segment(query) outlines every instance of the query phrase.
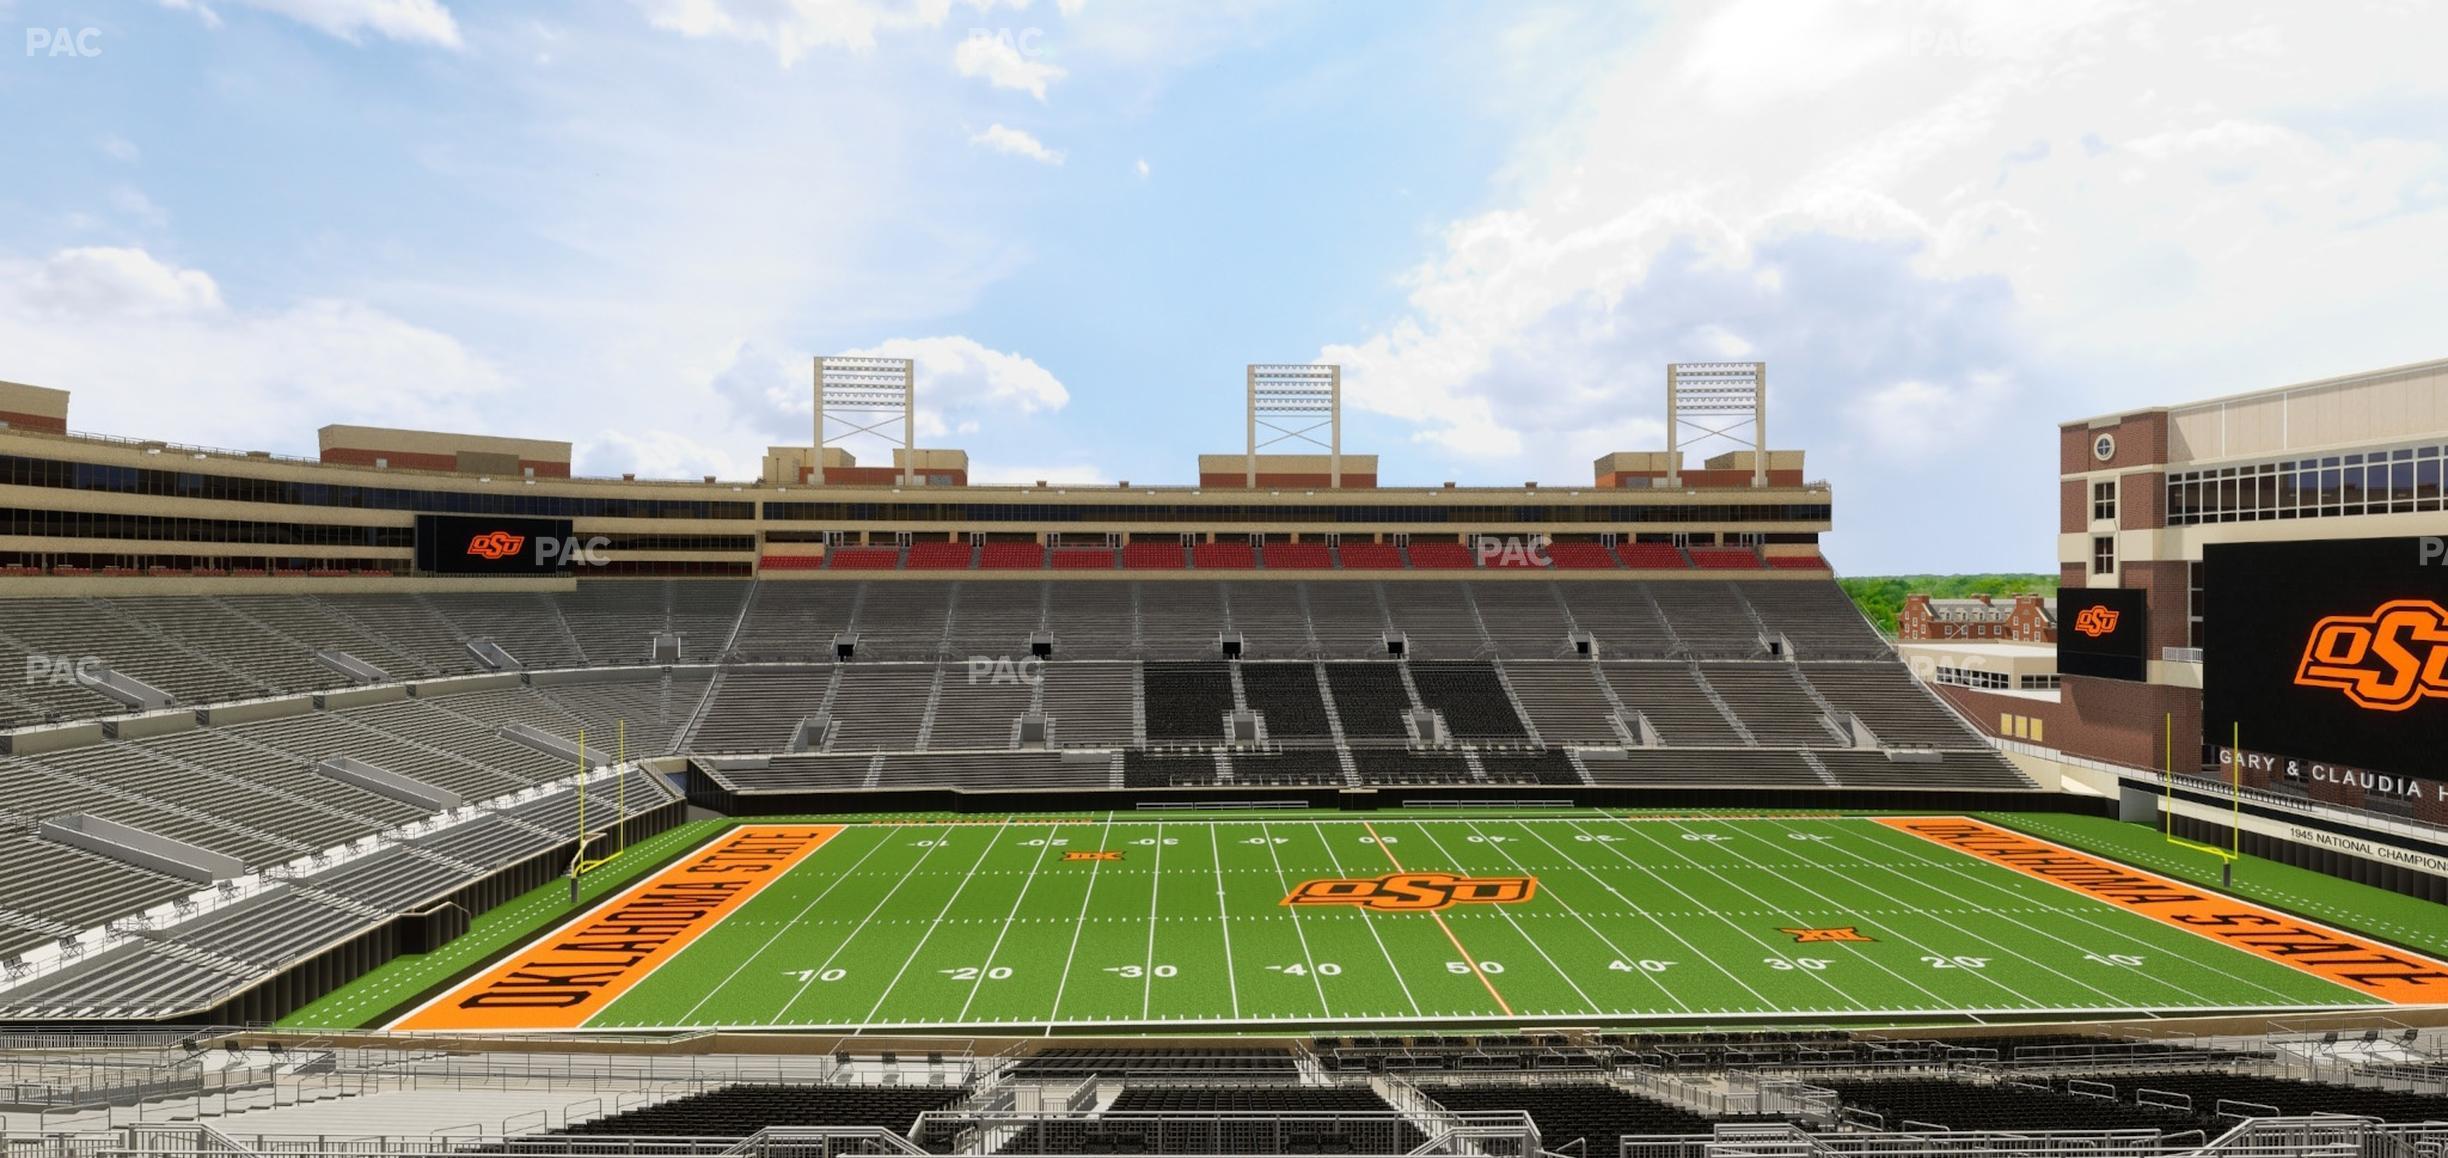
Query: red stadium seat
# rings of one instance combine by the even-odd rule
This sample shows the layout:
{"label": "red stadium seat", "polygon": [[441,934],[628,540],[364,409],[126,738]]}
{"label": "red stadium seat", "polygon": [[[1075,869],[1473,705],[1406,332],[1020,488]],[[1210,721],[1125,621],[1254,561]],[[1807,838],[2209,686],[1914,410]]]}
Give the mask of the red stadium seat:
{"label": "red stadium seat", "polygon": [[1058,570],[1110,570],[1114,568],[1116,552],[1106,548],[1058,548],[1051,553],[1051,567]]}
{"label": "red stadium seat", "polygon": [[1459,543],[1430,543],[1412,543],[1409,548],[1410,565],[1418,569],[1472,569],[1478,566],[1470,548]]}
{"label": "red stadium seat", "polygon": [[1830,566],[1824,558],[1816,554],[1809,555],[1776,555],[1766,556],[1765,561],[1771,569],[1790,570],[1830,570]]}
{"label": "red stadium seat", "polygon": [[1252,547],[1247,542],[1200,542],[1192,547],[1193,566],[1199,569],[1252,569],[1258,564]]}
{"label": "red stadium seat", "polygon": [[1724,570],[1753,570],[1762,569],[1760,558],[1754,550],[1747,548],[1690,548],[1690,553],[1695,566],[1701,569]]}
{"label": "red stadium seat", "polygon": [[1627,568],[1647,570],[1688,570],[1690,565],[1677,547],[1669,543],[1621,543],[1617,552]]}
{"label": "red stadium seat", "polygon": [[982,547],[978,564],[981,569],[1004,570],[1024,569],[1029,570],[1043,569],[1045,565],[1045,551],[1042,544],[1031,541],[989,542]]}
{"label": "red stadium seat", "polygon": [[901,551],[899,547],[875,546],[834,548],[827,556],[830,570],[889,570],[899,568]]}
{"label": "red stadium seat", "polygon": [[1357,542],[1341,544],[1337,549],[1342,567],[1349,569],[1400,569],[1405,566],[1400,548],[1391,544]]}
{"label": "red stadium seat", "polygon": [[1547,554],[1556,569],[1615,569],[1618,565],[1616,557],[1603,544],[1587,542],[1556,542],[1547,546]]}
{"label": "red stadium seat", "polygon": [[1121,553],[1122,565],[1125,569],[1146,570],[1182,569],[1187,566],[1184,549],[1177,540],[1156,540],[1145,542],[1133,542],[1125,546]]}
{"label": "red stadium seat", "polygon": [[904,568],[911,570],[965,570],[972,566],[975,551],[967,541],[955,542],[918,542],[910,546]]}
{"label": "red stadium seat", "polygon": [[1314,542],[1286,543],[1269,544],[1263,548],[1263,564],[1268,569],[1331,569],[1334,565],[1333,549],[1325,544]]}
{"label": "red stadium seat", "polygon": [[820,569],[825,566],[826,560],[825,556],[779,556],[767,555],[760,558],[759,566],[761,570],[772,571],[787,571]]}

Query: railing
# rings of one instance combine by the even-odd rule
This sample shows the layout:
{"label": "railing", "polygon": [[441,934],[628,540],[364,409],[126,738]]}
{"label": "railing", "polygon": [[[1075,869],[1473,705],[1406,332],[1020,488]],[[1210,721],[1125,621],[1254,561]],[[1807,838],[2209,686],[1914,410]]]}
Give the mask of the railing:
{"label": "railing", "polygon": [[1617,1158],[1945,1158],[1975,1154],[1988,1158],[2140,1158],[2164,1155],[2167,1136],[2153,1130],[2054,1131],[2046,1132],[1966,1131],[1907,1131],[1873,1128],[1831,1133],[1811,1133],[1789,1124],[1722,1126],[1711,1135],[1665,1136],[1627,1136],[1619,1140]]}
{"label": "railing", "polygon": [[[649,772],[669,757],[646,757],[621,765],[605,764],[520,788],[486,800],[471,802],[277,864],[88,928],[75,935],[26,951],[0,980],[0,994],[27,985],[120,946],[144,932],[187,923],[294,883],[312,884],[312,877],[456,826],[497,816],[511,809],[575,789],[580,782],[594,783]],[[324,944],[297,950],[284,959],[256,962],[267,976],[330,948]],[[463,879],[437,887],[439,897],[468,883]],[[654,807],[676,798],[666,794],[645,807]]]}
{"label": "railing", "polygon": [[1439,1133],[1427,1134],[1402,1112],[1274,1113],[950,1113],[939,1111],[920,1115],[912,1134],[935,1153],[997,1156],[1096,1154],[1442,1155],[1451,1158],[1538,1158],[1538,1135],[1527,1114],[1518,1111],[1446,1113]]}

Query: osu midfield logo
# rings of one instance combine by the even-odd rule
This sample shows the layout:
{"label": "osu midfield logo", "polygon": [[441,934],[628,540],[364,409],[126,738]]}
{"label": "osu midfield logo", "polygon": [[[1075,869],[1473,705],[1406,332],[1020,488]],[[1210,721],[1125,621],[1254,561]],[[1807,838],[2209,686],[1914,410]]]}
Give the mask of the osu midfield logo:
{"label": "osu midfield logo", "polygon": [[2077,613],[2074,626],[2079,633],[2095,639],[2114,632],[2121,618],[2121,611],[2103,606],[2090,606]]}
{"label": "osu midfield logo", "polygon": [[1431,912],[1466,903],[1512,904],[1530,899],[1536,889],[1535,877],[1466,877],[1441,871],[1396,872],[1375,878],[1310,880],[1301,884],[1281,902],[1286,905],[1323,904],[1348,904],[1376,911]]}
{"label": "osu midfield logo", "polygon": [[479,534],[470,540],[467,550],[468,555],[494,560],[520,555],[526,541],[525,536],[499,530]]}
{"label": "osu midfield logo", "polygon": [[2404,711],[2425,697],[2448,698],[2448,611],[2435,601],[2410,599],[2385,602],[2369,616],[2329,616],[2318,621],[2313,627],[2295,677],[2297,685],[2336,688],[2362,708],[2380,711]]}

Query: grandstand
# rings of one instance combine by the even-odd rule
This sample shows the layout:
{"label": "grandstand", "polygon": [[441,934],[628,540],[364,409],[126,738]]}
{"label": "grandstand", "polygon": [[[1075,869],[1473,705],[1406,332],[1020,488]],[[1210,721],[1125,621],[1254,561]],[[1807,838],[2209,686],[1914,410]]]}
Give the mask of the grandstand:
{"label": "grandstand", "polygon": [[[2173,889],[2200,879],[2109,821],[2133,801],[2059,792],[1913,675],[1837,586],[1819,547],[1833,501],[1793,452],[1751,447],[1684,470],[1679,453],[1607,456],[1584,488],[1383,488],[1365,456],[1209,456],[1196,487],[971,487],[958,451],[915,450],[877,477],[820,447],[774,448],[754,483],[495,478],[479,470],[300,461],[2,428],[6,485],[70,504],[159,508],[155,542],[13,541],[0,582],[0,643],[24,657],[28,679],[0,696],[0,1106],[9,1153],[292,1153],[1433,1154],[1493,1158],[1900,1152],[1939,1129],[1971,1151],[2142,1156],[2319,1136],[2377,1158],[2437,1154],[2443,1050],[2424,972],[2448,946],[2415,910],[2292,880],[2217,901],[2404,966],[2379,980],[2224,943],[1987,858],[2001,842]],[[433,552],[449,515],[512,538],[602,539],[585,568],[495,572]],[[390,528],[373,543],[298,553],[335,507]],[[266,521],[177,538],[233,502]]]}

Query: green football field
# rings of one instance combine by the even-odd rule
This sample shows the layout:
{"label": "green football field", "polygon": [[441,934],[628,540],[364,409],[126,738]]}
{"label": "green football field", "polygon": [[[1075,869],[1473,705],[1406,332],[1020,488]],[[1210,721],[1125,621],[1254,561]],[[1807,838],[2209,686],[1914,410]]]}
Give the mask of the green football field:
{"label": "green football field", "polygon": [[[2321,1008],[2375,1004],[2367,994],[1862,818],[1677,819],[1582,816],[1549,818],[1024,821],[851,825],[587,1020],[587,1029],[766,1028],[1016,1031],[1109,1028],[1249,1030],[1371,1025],[1697,1023],[1776,1015],[1802,1021]],[[1310,881],[1312,892],[1369,891],[1388,873],[1449,872],[1491,892],[1528,891],[1512,903],[1460,903],[1429,911],[1285,901]]]}

